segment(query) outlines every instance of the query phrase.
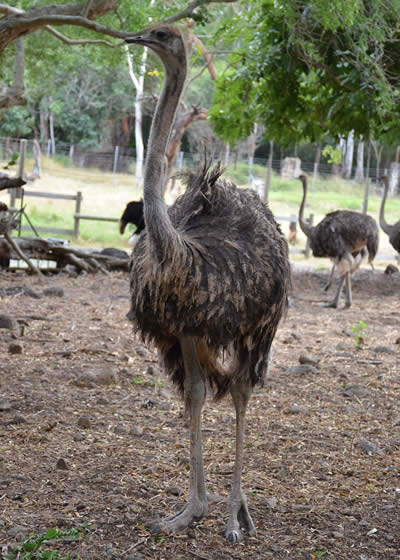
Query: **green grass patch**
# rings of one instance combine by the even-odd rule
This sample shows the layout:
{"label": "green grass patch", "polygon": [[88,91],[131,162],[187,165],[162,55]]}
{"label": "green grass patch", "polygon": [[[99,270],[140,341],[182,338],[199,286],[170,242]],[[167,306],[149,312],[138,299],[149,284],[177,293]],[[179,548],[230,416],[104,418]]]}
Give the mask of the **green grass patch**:
{"label": "green grass patch", "polygon": [[[31,534],[20,543],[13,547],[10,552],[6,554],[4,558],[8,560],[69,560],[73,558],[71,555],[61,556],[58,549],[61,543],[67,541],[72,542],[79,541],[89,530],[87,527],[81,526],[64,531],[53,528],[48,530],[44,533],[38,534]],[[74,558],[79,560],[80,556],[75,555]]]}
{"label": "green grass patch", "polygon": [[[120,218],[127,202],[140,199],[143,191],[136,186],[133,172],[121,174],[114,174],[93,169],[72,167],[69,158],[58,157],[54,159],[44,159],[42,178],[26,186],[26,194],[31,190],[51,193],[75,195],[78,191],[82,192],[81,215]],[[305,209],[305,217],[314,214],[314,224],[318,223],[327,213],[339,209],[361,211],[364,194],[363,186],[351,181],[333,176],[329,178],[317,177],[314,183],[312,177],[309,177],[309,194]],[[31,197],[26,196],[24,200],[27,214],[35,227],[50,227],[73,230],[74,224],[75,201]],[[129,230],[122,237],[119,233],[117,223],[91,220],[80,220],[80,236],[76,240],[71,235],[52,232],[39,233],[44,237],[62,237],[70,240],[72,244],[87,247],[101,247],[112,246],[130,251],[127,241],[129,237]],[[286,216],[297,215],[302,196],[302,187],[299,179],[284,179],[273,171],[269,196],[270,208],[276,216]],[[248,186],[248,166],[246,162],[240,162],[235,165],[229,165],[224,175],[240,186]],[[400,218],[400,196],[387,198],[386,209],[386,219],[388,223],[396,223]],[[369,199],[368,213],[378,220],[381,199],[372,186]],[[265,181],[266,168],[256,163],[253,167],[253,176],[260,180]],[[8,203],[10,196],[3,190],[0,194],[0,200]],[[286,233],[287,223],[283,223],[283,228]],[[24,231],[23,235],[35,235]],[[29,159],[26,168],[30,169]]]}

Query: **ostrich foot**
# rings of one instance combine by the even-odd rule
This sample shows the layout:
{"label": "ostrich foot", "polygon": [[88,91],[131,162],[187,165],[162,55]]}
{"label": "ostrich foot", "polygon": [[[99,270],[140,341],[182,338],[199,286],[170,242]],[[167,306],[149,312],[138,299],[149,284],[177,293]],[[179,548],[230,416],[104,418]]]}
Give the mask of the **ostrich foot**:
{"label": "ostrich foot", "polygon": [[238,500],[231,501],[229,509],[229,517],[225,532],[225,537],[233,544],[235,544],[242,540],[243,534],[242,529],[247,535],[253,536],[256,534],[256,530],[248,509],[247,500],[244,494],[242,492]]}
{"label": "ostrich foot", "polygon": [[329,308],[335,308],[336,310],[337,306],[338,306],[336,301],[331,301],[333,302],[330,302],[324,305],[324,307]]}
{"label": "ostrich foot", "polygon": [[157,534],[163,531],[169,533],[173,533],[181,531],[185,529],[195,521],[198,521],[207,514],[208,508],[207,501],[192,500],[189,501],[181,512],[173,516],[162,519],[152,527],[152,533]]}

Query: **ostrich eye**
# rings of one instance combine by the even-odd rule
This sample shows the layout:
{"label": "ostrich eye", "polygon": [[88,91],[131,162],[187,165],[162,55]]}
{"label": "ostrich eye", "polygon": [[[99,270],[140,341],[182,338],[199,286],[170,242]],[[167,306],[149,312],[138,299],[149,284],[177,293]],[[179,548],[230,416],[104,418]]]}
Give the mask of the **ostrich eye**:
{"label": "ostrich eye", "polygon": [[166,32],[162,30],[159,30],[155,32],[157,39],[162,40],[166,39],[167,35],[167,33]]}

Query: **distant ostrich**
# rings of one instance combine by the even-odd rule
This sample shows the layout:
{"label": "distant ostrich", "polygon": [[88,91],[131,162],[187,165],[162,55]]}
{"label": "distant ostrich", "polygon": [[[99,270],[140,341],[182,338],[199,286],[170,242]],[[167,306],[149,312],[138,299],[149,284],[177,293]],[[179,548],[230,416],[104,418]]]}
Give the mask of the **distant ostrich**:
{"label": "distant ostrich", "polygon": [[144,230],[145,226],[144,218],[143,201],[141,200],[139,201],[132,201],[128,203],[120,219],[119,224],[119,229],[121,234],[123,234],[128,223],[134,224],[136,228],[134,232],[131,236],[128,241],[131,245],[135,245],[139,234]]}
{"label": "distant ostrich", "polygon": [[256,533],[241,486],[245,413],[252,388],[262,382],[267,370],[269,351],[280,320],[286,308],[290,277],[287,243],[271,212],[253,191],[242,190],[219,178],[222,172],[219,166],[211,170],[206,163],[198,173],[188,174],[186,192],[168,209],[162,195],[166,171],[165,152],[187,72],[187,57],[185,43],[179,30],[172,26],[162,25],[148,29],[143,35],[128,38],[127,42],[147,46],[157,53],[165,68],[165,80],[153,119],[148,146],[144,178],[144,212],[146,226],[132,252],[130,280],[133,318],[142,337],[154,341],[166,370],[183,395],[190,418],[190,490],[188,503],[180,513],[162,520],[153,530],[180,531],[205,515],[208,508],[202,454],[201,431],[201,410],[205,400],[207,385],[218,400],[230,392],[236,410],[236,456],[228,520],[225,533],[228,540],[235,543],[241,539],[243,528],[250,536]]}
{"label": "distant ostrich", "polygon": [[[312,227],[304,221],[303,216],[307,193],[307,178],[304,174],[299,176],[303,186],[303,198],[299,210],[299,223],[300,227],[309,240],[311,249],[315,257],[328,257],[333,261],[339,272],[340,278],[338,289],[333,301],[327,306],[337,308],[344,283],[346,284],[345,299],[345,308],[350,307],[352,303],[351,276],[360,266],[363,260],[367,258],[371,264],[378,250],[379,236],[377,225],[374,219],[367,215],[352,211],[340,210],[328,213],[322,221],[316,226]],[[332,279],[333,269],[331,275],[328,288]]]}
{"label": "distant ostrich", "polygon": [[400,220],[392,225],[387,224],[384,215],[385,206],[387,195],[388,195],[389,185],[388,177],[384,175],[381,179],[384,185],[383,195],[380,209],[379,222],[380,226],[385,233],[389,236],[389,241],[395,250],[400,254]]}

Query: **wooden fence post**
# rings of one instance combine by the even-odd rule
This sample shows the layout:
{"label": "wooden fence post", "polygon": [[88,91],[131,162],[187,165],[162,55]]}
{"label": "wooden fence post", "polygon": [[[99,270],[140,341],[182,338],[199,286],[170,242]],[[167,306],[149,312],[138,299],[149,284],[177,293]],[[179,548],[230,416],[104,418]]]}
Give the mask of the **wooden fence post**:
{"label": "wooden fence post", "polygon": [[76,197],[76,202],[74,220],[74,237],[77,238],[79,237],[79,230],[80,214],[82,198],[82,192],[78,190]]}
{"label": "wooden fence post", "polygon": [[[27,143],[27,139],[20,139],[20,147],[18,163],[18,171],[17,178],[23,178],[24,172],[25,159]],[[9,189],[10,195],[10,207],[14,209],[16,199],[20,199],[22,196],[22,191],[21,187],[17,188]]]}
{"label": "wooden fence post", "polygon": [[[311,250],[310,249],[310,242],[308,237],[307,236],[305,251],[305,257],[308,258],[310,257]],[[313,225],[314,214],[310,214],[309,218],[306,220],[307,222],[310,226],[311,228]]]}

